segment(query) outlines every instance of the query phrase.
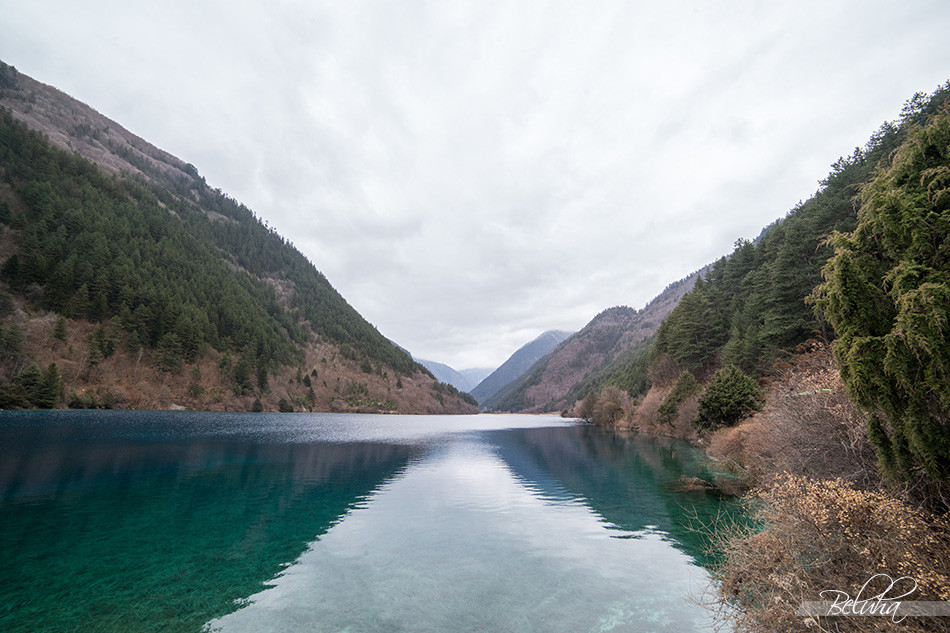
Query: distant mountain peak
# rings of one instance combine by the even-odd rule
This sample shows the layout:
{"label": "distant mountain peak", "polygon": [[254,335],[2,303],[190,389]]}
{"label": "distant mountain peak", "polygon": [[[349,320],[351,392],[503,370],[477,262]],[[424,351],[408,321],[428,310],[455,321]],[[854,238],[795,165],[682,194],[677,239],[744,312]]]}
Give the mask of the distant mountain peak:
{"label": "distant mountain peak", "polygon": [[551,330],[543,333],[517,350],[497,369],[480,382],[470,393],[480,402],[486,401],[506,386],[518,378],[542,357],[570,336],[570,332]]}

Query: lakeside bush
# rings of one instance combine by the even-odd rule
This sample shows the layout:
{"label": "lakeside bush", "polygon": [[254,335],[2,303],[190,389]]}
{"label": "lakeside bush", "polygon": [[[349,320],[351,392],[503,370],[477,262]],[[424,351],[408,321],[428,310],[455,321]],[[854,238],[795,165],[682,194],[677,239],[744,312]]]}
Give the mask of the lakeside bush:
{"label": "lakeside bush", "polygon": [[697,423],[703,427],[732,426],[742,419],[761,409],[764,403],[764,396],[758,382],[734,366],[727,366],[717,371],[704,390],[699,400]]}
{"label": "lakeside bush", "polygon": [[622,421],[628,418],[634,407],[633,399],[626,392],[619,388],[611,385],[598,392],[591,392],[581,403],[578,411],[578,415],[589,422],[603,426],[616,426]]}

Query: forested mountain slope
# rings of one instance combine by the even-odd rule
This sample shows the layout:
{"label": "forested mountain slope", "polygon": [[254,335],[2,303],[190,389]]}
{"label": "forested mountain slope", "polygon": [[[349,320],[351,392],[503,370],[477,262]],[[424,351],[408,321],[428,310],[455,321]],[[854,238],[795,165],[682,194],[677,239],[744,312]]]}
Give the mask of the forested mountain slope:
{"label": "forested mountain slope", "polygon": [[65,383],[64,402],[130,406],[244,409],[257,402],[269,408],[443,412],[474,411],[453,387],[437,383],[430,374],[362,318],[299,251],[241,204],[207,185],[195,168],[152,146],[64,94],[0,64],[0,258],[0,277],[10,292],[3,295],[3,351],[4,406],[25,406],[17,378],[34,362],[48,369],[52,362]]}
{"label": "forested mountain slope", "polygon": [[858,217],[856,197],[879,165],[886,164],[912,128],[937,112],[946,101],[949,90],[945,87],[931,96],[919,94],[907,104],[899,122],[883,124],[863,148],[856,148],[853,154],[834,163],[831,173],[821,182],[821,188],[808,200],[795,206],[785,217],[767,228],[756,242],[739,240],[731,256],[721,258],[669,316],[658,331],[655,356],[667,355],[680,367],[701,375],[721,365],[735,365],[754,376],[768,373],[773,363],[808,338],[833,335],[818,311],[806,300],[821,280],[821,271],[834,249],[826,238],[834,232],[849,232],[855,229]]}
{"label": "forested mountain slope", "polygon": [[[949,91],[946,85],[931,95],[918,93],[906,105],[898,121],[884,123],[865,146],[838,160],[813,196],[768,227],[753,241],[738,239],[734,252],[705,268],[697,278],[690,278],[689,288],[676,284],[656,300],[666,311],[652,310],[652,317],[636,316],[628,307],[607,310],[525,373],[521,378],[481,404],[491,410],[538,411],[564,409],[607,386],[616,386],[633,398],[644,395],[656,380],[668,387],[683,369],[691,372],[702,382],[721,366],[733,365],[754,376],[768,375],[776,359],[784,357],[809,338],[834,337],[834,333],[806,299],[821,280],[821,270],[833,251],[826,238],[835,231],[851,232],[858,222],[855,198],[877,167],[899,147],[909,130],[943,108]],[[627,328],[634,328],[638,335],[617,336]]]}
{"label": "forested mountain slope", "polygon": [[[872,414],[867,439],[879,449],[888,470],[906,472],[919,468],[947,476],[946,440],[937,429],[946,417],[937,402],[946,403],[947,312],[947,199],[948,159],[946,141],[950,82],[929,95],[920,92],[907,102],[898,121],[884,123],[864,147],[835,162],[817,192],[763,231],[755,241],[738,240],[734,251],[711,265],[659,327],[654,343],[637,350],[630,366],[645,368],[645,380],[624,384],[622,369],[607,377],[603,384],[623,387],[623,391],[593,391],[578,412],[607,423],[688,436],[718,425],[731,425],[763,406],[755,382],[767,385],[784,374],[805,353],[832,341],[842,378],[856,404]],[[710,409],[711,404],[734,407],[727,413]],[[749,397],[733,398],[743,390]]]}

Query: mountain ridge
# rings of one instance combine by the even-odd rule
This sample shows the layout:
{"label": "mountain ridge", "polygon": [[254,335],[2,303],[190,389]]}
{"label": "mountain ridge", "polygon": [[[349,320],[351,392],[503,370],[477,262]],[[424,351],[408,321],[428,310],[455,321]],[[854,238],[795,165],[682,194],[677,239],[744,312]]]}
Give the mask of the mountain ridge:
{"label": "mountain ridge", "polygon": [[438,381],[451,385],[461,391],[467,392],[470,387],[468,381],[457,371],[453,368],[443,363],[414,357],[415,360],[426,368]]}

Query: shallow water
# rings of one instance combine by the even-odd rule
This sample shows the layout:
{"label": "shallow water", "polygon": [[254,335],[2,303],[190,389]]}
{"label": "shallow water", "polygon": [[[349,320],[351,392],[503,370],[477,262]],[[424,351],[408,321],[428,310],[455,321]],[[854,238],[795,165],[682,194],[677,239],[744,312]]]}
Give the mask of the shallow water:
{"label": "shallow water", "polygon": [[702,453],[683,443],[610,431],[544,416],[408,416],[65,411],[0,413],[0,631],[434,631],[710,631],[706,612],[695,604],[709,584],[702,538],[690,528],[734,504],[709,492],[675,493],[672,486],[681,476],[710,476]]}

